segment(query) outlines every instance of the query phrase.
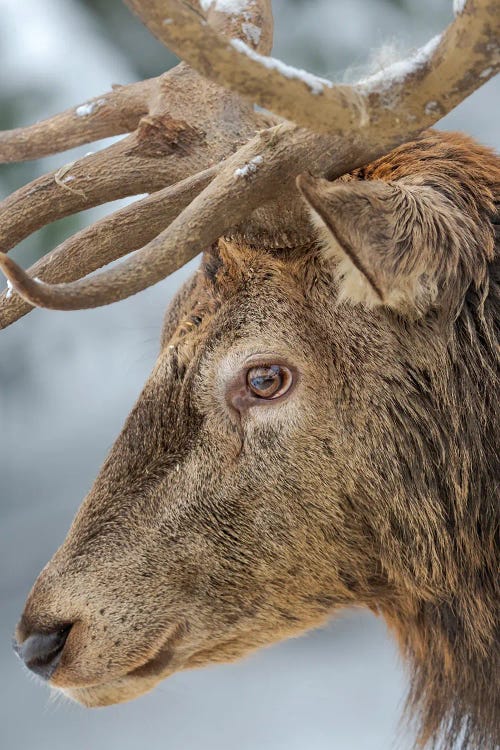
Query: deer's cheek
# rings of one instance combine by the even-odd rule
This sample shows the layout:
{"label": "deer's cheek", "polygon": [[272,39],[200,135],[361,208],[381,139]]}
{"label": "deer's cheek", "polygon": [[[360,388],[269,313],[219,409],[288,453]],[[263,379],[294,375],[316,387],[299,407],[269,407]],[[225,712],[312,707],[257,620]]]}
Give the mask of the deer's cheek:
{"label": "deer's cheek", "polygon": [[253,411],[266,409],[270,412],[283,401],[288,397],[288,393],[276,398],[266,399],[256,397],[249,393],[245,385],[239,388],[230,392],[227,397],[227,402],[232,414],[240,421],[249,417]]}

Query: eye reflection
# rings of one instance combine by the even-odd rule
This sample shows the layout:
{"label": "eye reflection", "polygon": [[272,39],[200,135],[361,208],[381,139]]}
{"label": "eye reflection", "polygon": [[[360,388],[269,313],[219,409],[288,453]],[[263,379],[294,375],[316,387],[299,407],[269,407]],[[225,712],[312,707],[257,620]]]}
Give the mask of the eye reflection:
{"label": "eye reflection", "polygon": [[292,375],[289,369],[279,365],[264,366],[254,367],[248,370],[247,375],[247,385],[251,393],[255,396],[262,399],[274,399],[284,394],[290,387],[292,383]]}

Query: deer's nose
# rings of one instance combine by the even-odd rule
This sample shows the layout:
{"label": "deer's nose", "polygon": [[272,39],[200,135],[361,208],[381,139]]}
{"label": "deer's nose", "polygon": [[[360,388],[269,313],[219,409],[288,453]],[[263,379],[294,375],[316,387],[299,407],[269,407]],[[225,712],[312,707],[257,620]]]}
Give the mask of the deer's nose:
{"label": "deer's nose", "polygon": [[34,632],[30,635],[20,644],[15,640],[13,648],[30,670],[44,679],[49,680],[58,666],[65,643],[70,630],[72,626],[66,626],[48,633]]}

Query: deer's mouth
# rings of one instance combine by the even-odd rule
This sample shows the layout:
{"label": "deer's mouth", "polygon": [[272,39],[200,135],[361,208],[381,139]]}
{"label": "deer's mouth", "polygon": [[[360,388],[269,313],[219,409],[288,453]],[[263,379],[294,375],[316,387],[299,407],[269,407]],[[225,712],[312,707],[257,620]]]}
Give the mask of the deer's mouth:
{"label": "deer's mouth", "polygon": [[58,684],[57,675],[51,684],[73,700],[87,707],[101,707],[131,700],[153,689],[159,681],[169,676],[182,666],[182,655],[176,647],[189,630],[187,623],[183,623],[175,626],[162,641],[150,657],[144,663],[134,667],[124,674],[98,683],[84,685]]}
{"label": "deer's mouth", "polygon": [[187,623],[181,623],[176,625],[172,633],[168,636],[155,655],[147,660],[144,664],[134,668],[126,674],[130,678],[152,677],[161,677],[165,676],[165,672],[168,668],[173,666],[175,652],[174,647],[183,637],[189,631],[189,627]]}

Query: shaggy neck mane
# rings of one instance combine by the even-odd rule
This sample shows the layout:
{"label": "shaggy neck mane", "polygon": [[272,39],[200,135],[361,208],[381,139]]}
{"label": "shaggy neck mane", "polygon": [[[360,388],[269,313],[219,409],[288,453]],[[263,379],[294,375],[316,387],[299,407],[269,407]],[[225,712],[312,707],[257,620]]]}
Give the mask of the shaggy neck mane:
{"label": "shaggy neck mane", "polygon": [[446,461],[446,469],[438,466],[441,497],[447,502],[447,526],[441,545],[449,547],[441,563],[441,594],[428,597],[416,596],[406,603],[403,615],[400,606],[386,618],[396,632],[403,652],[411,665],[412,680],[406,710],[420,722],[419,744],[449,750],[453,747],[487,749],[497,747],[500,740],[500,673],[498,603],[500,594],[497,562],[499,521],[497,484],[500,471],[498,452],[498,316],[500,308],[500,266],[497,222],[496,259],[490,264],[489,276],[480,288],[470,288],[456,323],[450,348],[450,365],[446,376],[449,382],[440,384],[446,414],[455,416],[441,433],[440,438],[447,433],[446,444],[440,446]]}

